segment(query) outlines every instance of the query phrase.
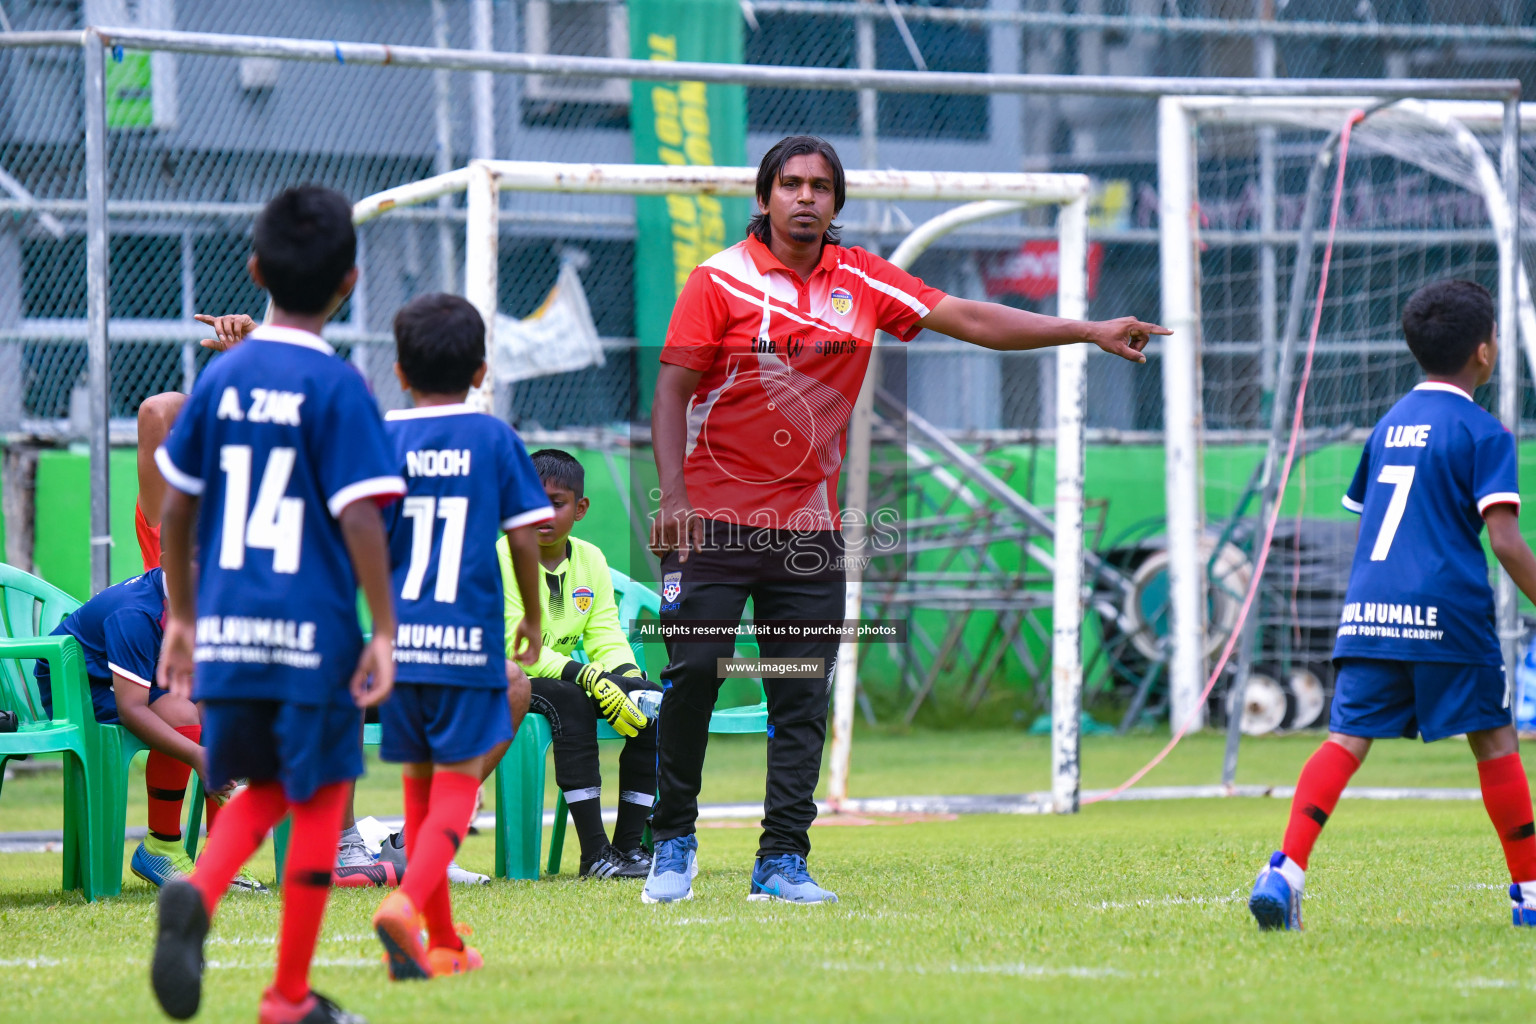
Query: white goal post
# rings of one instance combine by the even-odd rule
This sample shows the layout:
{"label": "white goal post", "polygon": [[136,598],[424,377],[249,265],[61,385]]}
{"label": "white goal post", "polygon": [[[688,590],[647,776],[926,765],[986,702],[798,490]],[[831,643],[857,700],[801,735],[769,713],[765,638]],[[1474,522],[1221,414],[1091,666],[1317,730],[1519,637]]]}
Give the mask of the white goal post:
{"label": "white goal post", "polygon": [[[379,192],[354,204],[354,223],[361,225],[397,208],[421,204],[459,191],[467,194],[464,296],[494,325],[498,296],[497,265],[499,193],[504,190],[632,195],[702,194],[754,197],[757,169],[752,167],[580,164],[527,161],[475,160],[467,167]],[[1076,344],[1056,350],[1056,454],[1052,662],[1053,808],[1066,814],[1077,810],[1079,787],[1079,739],[1082,675],[1084,418],[1086,349]],[[1058,206],[1058,315],[1074,319],[1086,318],[1088,176],[1077,174],[868,171],[846,172],[848,199],[963,202],[917,227],[892,254],[892,262],[906,268],[938,238],[968,223],[1037,206]],[[862,541],[868,494],[870,418],[879,348],[875,347],[850,426],[844,471],[847,482],[845,516],[850,550]],[[840,647],[834,676],[833,747],[829,795],[834,806],[847,797],[859,645],[845,641]],[[846,618],[859,618],[862,592],[862,563],[850,559]],[[472,397],[483,409],[490,410],[489,385]]]}
{"label": "white goal post", "polygon": [[[1205,523],[1200,460],[1204,430],[1200,382],[1201,306],[1199,215],[1199,130],[1202,124],[1336,132],[1354,110],[1368,113],[1353,135],[1353,145],[1417,168],[1482,198],[1498,260],[1498,331],[1501,339],[1498,416],[1513,431],[1519,427],[1520,352],[1536,376],[1536,316],[1527,275],[1521,264],[1519,207],[1521,104],[1458,100],[1385,99],[1369,96],[1265,97],[1225,95],[1163,96],[1159,102],[1159,176],[1163,323],[1176,333],[1164,346],[1164,360],[1169,566],[1173,639],[1169,672],[1171,728],[1204,721],[1199,698],[1205,683],[1206,574],[1201,539]],[[1499,630],[1508,658],[1518,629],[1514,587],[1502,571],[1498,595]],[[1268,195],[1261,199],[1267,214],[1259,233],[1275,236],[1272,162]],[[1265,270],[1270,330],[1276,326],[1273,255]],[[1524,104],[1524,124],[1531,130],[1536,105]],[[1305,321],[1311,317],[1312,293],[1307,292]],[[1275,403],[1290,403],[1291,394],[1278,394]]]}

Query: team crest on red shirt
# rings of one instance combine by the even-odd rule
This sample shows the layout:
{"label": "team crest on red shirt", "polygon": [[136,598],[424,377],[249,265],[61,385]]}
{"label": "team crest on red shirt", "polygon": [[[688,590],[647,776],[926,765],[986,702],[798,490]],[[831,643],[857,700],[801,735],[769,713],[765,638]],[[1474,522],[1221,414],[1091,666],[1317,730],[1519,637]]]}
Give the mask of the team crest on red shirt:
{"label": "team crest on red shirt", "polygon": [[839,315],[846,315],[853,309],[853,298],[851,292],[846,289],[840,287],[832,290],[830,296],[832,308]]}
{"label": "team crest on red shirt", "polygon": [[581,585],[572,591],[573,604],[580,613],[584,615],[588,613],[593,603],[594,597],[594,590]]}

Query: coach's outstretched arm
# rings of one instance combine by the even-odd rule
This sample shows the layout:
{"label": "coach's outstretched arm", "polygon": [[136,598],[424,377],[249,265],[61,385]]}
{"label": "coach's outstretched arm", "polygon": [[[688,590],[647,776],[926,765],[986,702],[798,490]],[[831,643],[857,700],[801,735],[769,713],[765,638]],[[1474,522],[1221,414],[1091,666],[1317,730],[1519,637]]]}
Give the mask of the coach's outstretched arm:
{"label": "coach's outstretched arm", "polygon": [[945,296],[919,324],[924,328],[988,349],[1000,351],[1029,350],[1076,343],[1092,343],[1105,351],[1139,363],[1147,361],[1143,351],[1151,336],[1173,334],[1169,329],[1128,316],[1106,321],[1080,321],[1038,314],[995,303]]}

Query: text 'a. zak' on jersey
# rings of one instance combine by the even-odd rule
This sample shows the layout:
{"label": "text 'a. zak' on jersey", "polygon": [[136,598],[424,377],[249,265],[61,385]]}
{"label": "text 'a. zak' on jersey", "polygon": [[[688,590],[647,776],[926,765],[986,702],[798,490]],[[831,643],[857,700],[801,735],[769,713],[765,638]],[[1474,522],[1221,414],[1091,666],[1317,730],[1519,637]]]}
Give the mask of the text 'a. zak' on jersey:
{"label": "text 'a. zak' on jersey", "polygon": [[1394,405],[1373,430],[1342,504],[1362,518],[1333,656],[1488,665],[1501,665],[1488,563],[1480,538],[1486,509],[1498,504],[1520,505],[1515,439],[1499,421],[1453,384],[1431,381],[1418,385]]}
{"label": "text 'a. zak' on jersey", "polygon": [[544,488],[520,438],[508,424],[461,403],[388,412],[385,427],[406,482],[407,494],[389,515],[391,560],[398,627],[395,650],[398,679],[405,682],[505,688],[503,593],[496,544],[503,531],[547,521],[554,516]]}
{"label": "text 'a. zak' on jersey", "polygon": [[406,491],[376,405],[362,377],[320,337],[298,329],[264,324],[239,345],[212,361],[200,377],[155,460],[170,487],[201,499],[197,529],[198,574],[194,698],[273,700],[302,704],[351,704],[347,686],[363,646],[356,608],[357,581],[337,517],[359,499],[388,504]]}

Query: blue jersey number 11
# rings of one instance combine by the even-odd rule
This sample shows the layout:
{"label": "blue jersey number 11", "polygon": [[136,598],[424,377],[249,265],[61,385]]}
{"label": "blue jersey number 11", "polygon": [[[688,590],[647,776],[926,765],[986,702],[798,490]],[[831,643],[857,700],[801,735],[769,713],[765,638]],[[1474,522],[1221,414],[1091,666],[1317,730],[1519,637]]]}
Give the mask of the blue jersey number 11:
{"label": "blue jersey number 11", "polygon": [[424,496],[406,497],[401,511],[413,524],[410,560],[400,596],[403,601],[419,600],[431,555],[436,517],[445,522],[433,597],[439,603],[452,603],[456,600],[469,499],[465,497],[444,497],[440,499]]}

